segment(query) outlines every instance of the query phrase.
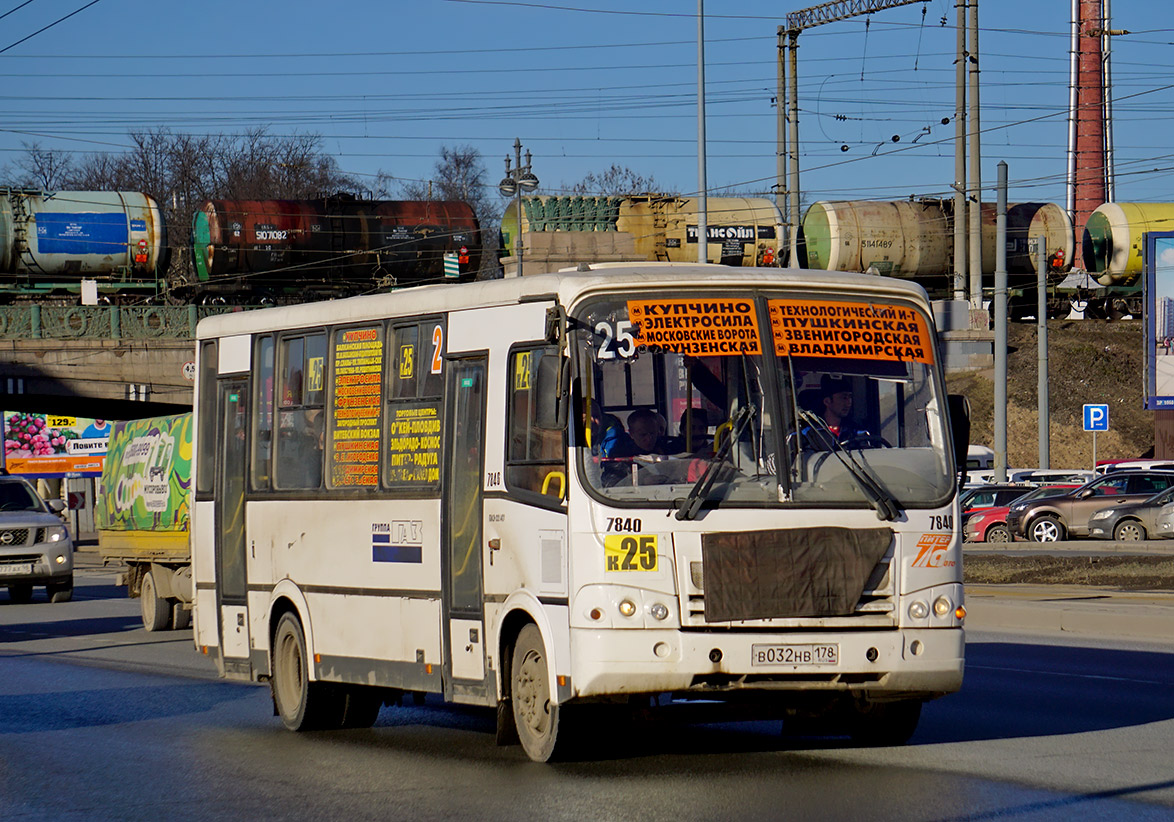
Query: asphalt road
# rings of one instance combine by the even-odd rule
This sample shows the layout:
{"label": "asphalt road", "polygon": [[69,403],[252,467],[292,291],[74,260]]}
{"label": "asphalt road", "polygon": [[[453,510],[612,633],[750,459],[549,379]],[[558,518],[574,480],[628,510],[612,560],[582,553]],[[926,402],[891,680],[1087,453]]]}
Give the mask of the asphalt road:
{"label": "asphalt road", "polygon": [[590,760],[552,765],[531,764],[517,747],[497,748],[491,712],[441,706],[385,708],[372,730],[293,735],[273,717],[267,689],[216,680],[213,666],[192,647],[190,630],[152,635],[142,631],[135,602],[124,599],[107,571],[81,569],[75,603],[11,605],[0,594],[0,817],[17,820],[104,819],[585,819],[681,820],[810,818],[833,819],[1169,819],[1174,817],[1174,779],[1168,763],[1174,727],[1174,645],[1132,640],[969,628],[966,681],[961,692],[929,704],[910,746],[860,749],[841,739],[783,736],[777,721],[692,725],[669,719],[599,729]]}

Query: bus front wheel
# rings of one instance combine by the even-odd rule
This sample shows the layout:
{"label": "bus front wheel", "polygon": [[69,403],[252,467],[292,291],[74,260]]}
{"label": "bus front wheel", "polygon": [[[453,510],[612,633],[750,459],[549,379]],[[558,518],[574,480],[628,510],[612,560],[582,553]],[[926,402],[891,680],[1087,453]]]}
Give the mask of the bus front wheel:
{"label": "bus front wheel", "polygon": [[519,633],[513,652],[511,670],[511,700],[517,733],[524,750],[532,761],[547,762],[554,752],[559,729],[559,707],[552,699],[547,657],[541,635],[536,625],[528,624]]}
{"label": "bus front wheel", "polygon": [[293,613],[286,613],[280,619],[274,636],[272,664],[271,689],[277,711],[286,727],[294,731],[302,731],[337,728],[342,725],[346,706],[344,693],[329,684],[310,681],[305,637],[299,620]]}

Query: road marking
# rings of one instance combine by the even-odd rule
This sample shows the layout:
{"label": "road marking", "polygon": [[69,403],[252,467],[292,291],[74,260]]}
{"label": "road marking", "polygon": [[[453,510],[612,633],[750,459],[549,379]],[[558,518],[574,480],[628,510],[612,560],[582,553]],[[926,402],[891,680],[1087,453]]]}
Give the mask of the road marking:
{"label": "road marking", "polygon": [[1167,681],[1140,679],[1125,677],[1056,671],[1045,671],[1037,669],[1024,669],[966,664],[966,671],[972,669],[1022,674],[1060,676],[1065,677],[1098,680],[1165,686],[1171,684]]}

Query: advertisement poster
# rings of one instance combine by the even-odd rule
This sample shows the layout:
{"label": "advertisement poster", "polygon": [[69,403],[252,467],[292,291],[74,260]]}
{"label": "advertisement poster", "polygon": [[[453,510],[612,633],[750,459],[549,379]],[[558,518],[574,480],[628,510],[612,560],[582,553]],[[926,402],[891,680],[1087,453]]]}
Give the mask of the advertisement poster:
{"label": "advertisement poster", "polygon": [[101,474],[113,424],[110,420],[7,411],[2,414],[5,445],[4,465],[8,473],[39,477],[93,477]]}
{"label": "advertisement poster", "polygon": [[1174,232],[1146,232],[1145,237],[1144,276],[1145,284],[1144,304],[1145,310],[1145,359],[1147,380],[1146,409],[1174,409],[1174,295]]}
{"label": "advertisement poster", "polygon": [[108,466],[102,477],[95,512],[96,525],[101,530],[136,531],[188,531],[191,492],[192,418],[189,414],[116,423],[109,451],[106,456]]}

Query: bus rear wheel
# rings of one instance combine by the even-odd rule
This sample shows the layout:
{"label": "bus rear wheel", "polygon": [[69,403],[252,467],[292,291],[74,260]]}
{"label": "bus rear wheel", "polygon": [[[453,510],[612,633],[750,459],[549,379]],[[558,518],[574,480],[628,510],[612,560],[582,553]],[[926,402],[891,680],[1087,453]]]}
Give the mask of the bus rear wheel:
{"label": "bus rear wheel", "polygon": [[338,728],[342,726],[346,712],[346,694],[337,687],[327,683],[311,682],[309,678],[308,659],[303,629],[298,618],[293,613],[286,613],[280,619],[274,636],[272,665],[271,690],[277,711],[285,727],[294,731],[303,731]]}
{"label": "bus rear wheel", "polygon": [[511,670],[511,700],[518,737],[524,750],[530,759],[537,762],[548,762],[554,753],[559,731],[559,706],[553,701],[546,653],[540,632],[534,624],[524,626],[519,634],[513,652]]}

